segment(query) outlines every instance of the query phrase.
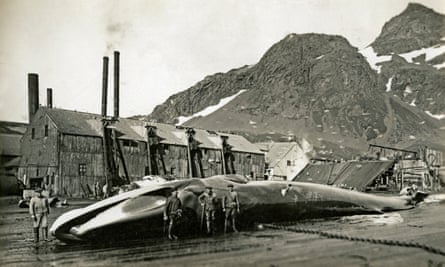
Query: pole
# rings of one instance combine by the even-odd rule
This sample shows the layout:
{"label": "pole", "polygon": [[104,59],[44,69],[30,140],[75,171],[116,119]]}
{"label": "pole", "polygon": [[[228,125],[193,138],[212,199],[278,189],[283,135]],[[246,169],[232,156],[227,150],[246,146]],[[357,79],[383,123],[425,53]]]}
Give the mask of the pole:
{"label": "pole", "polygon": [[187,146],[189,169],[189,174],[190,178],[193,178],[192,165],[191,153],[190,148],[191,148],[190,143],[191,135],[191,128],[190,128],[186,130],[187,140]]}
{"label": "pole", "polygon": [[[106,130],[107,123],[105,119],[105,118],[102,119],[103,135],[102,143],[103,147],[103,159],[104,165],[105,181],[106,187],[108,191],[109,185],[110,176],[109,178],[110,171],[109,166],[108,150],[107,137],[107,128]],[[107,192],[103,192],[104,195],[107,195]]]}
{"label": "pole", "polygon": [[226,166],[225,162],[224,149],[224,143],[225,137],[223,136],[221,136],[222,141],[221,145],[222,145],[221,149],[222,159],[222,167],[223,175],[227,174],[226,173]]}
{"label": "pole", "polygon": [[103,66],[102,93],[101,114],[103,118],[105,118],[107,114],[107,101],[108,81],[108,64],[109,60],[108,57],[103,57]]}
{"label": "pole", "polygon": [[146,128],[147,146],[147,157],[149,171],[148,169],[148,175],[151,175],[152,173],[151,155],[150,144],[150,127],[147,123],[145,127]]}

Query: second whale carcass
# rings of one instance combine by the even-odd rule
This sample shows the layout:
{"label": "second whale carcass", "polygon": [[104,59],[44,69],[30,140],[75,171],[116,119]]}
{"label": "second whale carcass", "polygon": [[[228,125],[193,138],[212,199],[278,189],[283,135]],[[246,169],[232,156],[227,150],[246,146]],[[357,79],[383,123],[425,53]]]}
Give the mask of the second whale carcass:
{"label": "second whale carcass", "polygon": [[360,214],[371,214],[414,208],[411,198],[379,196],[318,184],[297,182],[275,181],[247,181],[242,176],[226,175],[200,179],[178,180],[145,187],[124,193],[98,202],[84,208],[73,210],[61,215],[52,225],[50,231],[55,237],[63,241],[91,241],[108,239],[137,238],[149,236],[160,236],[164,234],[165,228],[163,217],[163,211],[168,197],[173,190],[178,190],[178,194],[183,206],[183,215],[178,227],[179,234],[186,235],[201,232],[202,208],[198,200],[199,195],[203,193],[206,187],[210,186],[216,194],[218,200],[216,217],[216,227],[220,229],[224,222],[221,204],[222,197],[228,193],[228,185],[232,184],[239,197],[240,211],[237,221],[238,227],[243,228],[251,227],[255,223],[263,223]]}

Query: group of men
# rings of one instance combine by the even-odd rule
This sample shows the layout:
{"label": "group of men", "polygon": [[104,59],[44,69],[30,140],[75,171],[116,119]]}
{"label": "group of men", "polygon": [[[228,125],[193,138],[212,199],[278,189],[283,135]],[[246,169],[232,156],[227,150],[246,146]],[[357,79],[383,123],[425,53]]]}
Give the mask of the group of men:
{"label": "group of men", "polygon": [[[217,197],[212,187],[208,186],[205,191],[198,198],[202,208],[201,221],[201,230],[203,227],[204,216],[205,217],[207,234],[211,234],[215,233],[216,212],[218,207],[218,202]],[[225,234],[230,223],[234,232],[239,232],[236,228],[236,215],[240,210],[240,205],[237,192],[234,191],[234,186],[231,184],[228,185],[229,192],[223,196],[221,205],[222,207],[222,211],[225,215],[224,230]],[[174,233],[175,231],[175,224],[178,222],[182,215],[182,204],[178,196],[177,190],[173,191],[171,196],[168,200],[164,212],[164,221],[169,221],[168,230],[168,238],[172,240],[177,239],[177,237]]]}

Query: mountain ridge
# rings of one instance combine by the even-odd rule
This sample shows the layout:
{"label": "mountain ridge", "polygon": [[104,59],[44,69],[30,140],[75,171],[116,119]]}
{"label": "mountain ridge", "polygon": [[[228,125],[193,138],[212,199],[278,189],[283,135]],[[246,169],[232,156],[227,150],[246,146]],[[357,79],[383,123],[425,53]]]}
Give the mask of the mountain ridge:
{"label": "mountain ridge", "polygon": [[[224,106],[207,116],[193,118],[185,122],[185,126],[240,133],[252,141],[282,140],[294,136],[301,136],[309,140],[320,155],[327,156],[355,154],[366,151],[368,143],[396,146],[411,146],[424,142],[445,147],[442,140],[445,136],[445,122],[437,120],[426,114],[425,109],[435,114],[445,112],[445,104],[436,98],[445,92],[443,77],[445,71],[431,67],[431,63],[419,61],[409,62],[397,55],[392,55],[391,59],[380,63],[381,73],[374,70],[363,55],[342,36],[312,33],[300,34],[291,33],[270,47],[256,64],[233,69],[226,73],[217,73],[206,77],[188,89],[171,96],[161,105],[157,106],[146,119],[169,123],[177,123],[180,116],[190,116],[207,107],[217,105],[221,99],[235,95],[242,90],[246,90]],[[410,4],[406,10],[385,24],[381,32],[387,32],[395,21],[404,21],[413,14],[431,13],[430,9],[420,7],[416,4]],[[373,43],[377,52],[381,53],[398,46],[386,47],[385,36],[381,35]],[[420,48],[423,44],[418,44],[414,49]],[[441,20],[443,15],[437,13]],[[428,100],[433,99],[438,103]]]}

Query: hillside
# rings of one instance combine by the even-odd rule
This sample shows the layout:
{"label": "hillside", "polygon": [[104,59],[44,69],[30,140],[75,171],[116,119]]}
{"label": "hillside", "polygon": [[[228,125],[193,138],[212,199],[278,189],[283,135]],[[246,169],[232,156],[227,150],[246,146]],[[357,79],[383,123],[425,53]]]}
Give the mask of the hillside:
{"label": "hillside", "polygon": [[[438,120],[441,114],[445,114],[445,101],[440,100],[445,92],[444,80],[445,71],[440,67],[442,34],[434,35],[434,58],[430,58],[432,51],[409,58],[414,54],[409,49],[423,49],[423,44],[412,45],[407,42],[407,48],[395,44],[391,39],[391,32],[401,23],[417,28],[419,23],[407,23],[411,18],[416,20],[424,14],[435,11],[411,3],[405,11],[385,24],[382,33],[370,47],[361,51],[352,46],[344,37],[324,34],[290,34],[272,46],[256,64],[208,76],[187,90],[171,96],[165,103],[156,107],[147,118],[169,123],[181,123],[190,126],[242,134],[253,141],[281,140],[300,136],[310,141],[314,148],[313,156],[338,157],[344,158],[364,153],[368,143],[404,147],[427,143],[432,146],[445,147],[445,120]],[[413,39],[415,32],[407,35],[393,35],[396,40]],[[443,16],[434,12],[433,20],[425,19],[434,26]]]}
{"label": "hillside", "polygon": [[400,54],[445,43],[443,39],[445,35],[445,15],[435,12],[435,11],[420,4],[414,3],[410,3],[404,11],[390,20],[384,25],[380,34],[371,45],[379,55]]}
{"label": "hillside", "polygon": [[377,70],[381,83],[386,83],[386,91],[396,95],[409,104],[417,107],[436,118],[445,118],[445,72],[445,15],[437,13],[433,10],[419,4],[411,3],[403,12],[390,20],[384,25],[381,33],[370,46],[361,52],[369,59],[371,66]]}

